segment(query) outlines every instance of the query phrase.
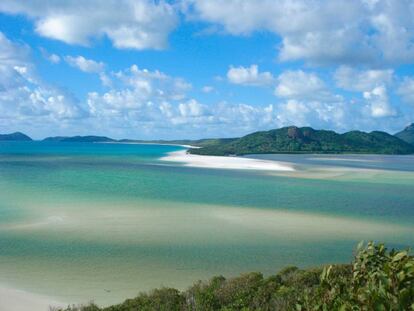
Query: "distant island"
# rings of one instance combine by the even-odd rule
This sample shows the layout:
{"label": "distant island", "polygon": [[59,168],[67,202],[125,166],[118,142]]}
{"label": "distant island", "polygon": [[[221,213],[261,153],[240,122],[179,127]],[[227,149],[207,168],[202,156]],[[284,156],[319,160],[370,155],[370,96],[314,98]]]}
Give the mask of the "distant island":
{"label": "distant island", "polygon": [[14,132],[16,133],[4,134],[0,134],[0,141],[32,141],[32,139],[28,136],[20,132]]}
{"label": "distant island", "polygon": [[[103,136],[75,136],[69,137],[63,136],[47,137],[42,141],[51,142],[128,143],[147,143],[160,144],[191,145],[199,148],[190,148],[188,152],[192,154],[221,156],[236,155],[281,153],[310,153],[333,154],[348,153],[371,154],[414,154],[414,123],[394,135],[379,131],[375,131],[368,133],[360,131],[352,131],[341,134],[328,130],[316,130],[310,127],[300,127],[292,126],[266,131],[255,132],[239,138],[219,138],[192,140],[185,139],[181,140],[144,140],[122,139],[118,140]],[[32,141],[30,137],[20,132],[0,135],[0,141]]]}
{"label": "distant island", "polygon": [[191,154],[223,156],[230,155],[264,154],[279,153],[330,153],[334,154],[343,153],[384,154],[414,154],[414,146],[403,140],[397,137],[384,132],[376,131],[368,133],[360,131],[351,131],[343,134],[339,134],[333,131],[321,130],[316,130],[310,127],[304,127],[300,128],[293,126],[273,130],[256,132],[233,140],[221,141],[199,148],[195,148],[188,150]]}
{"label": "distant island", "polygon": [[91,136],[78,136],[68,137],[62,136],[48,137],[44,139],[43,140],[43,141],[56,142],[116,142],[116,140],[103,136],[95,136],[89,135]]}

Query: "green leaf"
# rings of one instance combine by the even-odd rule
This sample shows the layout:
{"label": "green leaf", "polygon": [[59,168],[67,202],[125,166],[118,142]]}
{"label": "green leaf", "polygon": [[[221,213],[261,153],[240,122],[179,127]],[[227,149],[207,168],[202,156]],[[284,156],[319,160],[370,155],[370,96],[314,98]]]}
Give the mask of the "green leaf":
{"label": "green leaf", "polygon": [[399,261],[405,257],[407,256],[407,252],[405,251],[403,251],[398,253],[393,257],[392,261],[394,262]]}

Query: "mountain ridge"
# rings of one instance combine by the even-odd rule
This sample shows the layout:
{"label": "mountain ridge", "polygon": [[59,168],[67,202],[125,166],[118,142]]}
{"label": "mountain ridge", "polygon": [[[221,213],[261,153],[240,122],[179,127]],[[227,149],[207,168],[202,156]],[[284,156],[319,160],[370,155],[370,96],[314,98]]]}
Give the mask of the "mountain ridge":
{"label": "mountain ridge", "polygon": [[395,134],[395,136],[399,138],[412,145],[414,145],[414,123],[411,123],[411,124],[401,131]]}
{"label": "mountain ridge", "polygon": [[0,134],[0,141],[32,141],[32,138],[21,132],[13,132],[15,133],[4,134]]}
{"label": "mountain ridge", "polygon": [[[213,138],[193,140],[189,139],[175,140],[153,140],[113,139],[109,137],[92,135],[82,136],[60,136],[48,137],[42,140],[48,142],[96,142],[129,143],[143,143],[189,145],[200,148],[189,148],[189,153],[203,155],[239,155],[273,153],[346,153],[401,154],[414,154],[414,144],[410,144],[410,138],[414,139],[414,123],[394,135],[379,131],[366,132],[355,130],[340,134],[330,130],[316,130],[311,127],[301,127],[291,126],[265,131],[258,131],[239,138]],[[0,141],[32,141],[30,137],[20,132],[0,135]]]}
{"label": "mountain ridge", "polygon": [[60,136],[48,137],[42,140],[42,141],[53,142],[117,142],[114,139],[104,136],[86,135],[88,136],[69,136],[71,137],[64,136]]}
{"label": "mountain ridge", "polygon": [[379,131],[373,131],[369,133],[361,131],[352,131],[340,134],[330,130],[316,130],[310,127],[302,127],[290,126],[272,130],[256,132],[249,134],[229,143],[220,143],[213,145],[196,149],[190,149],[189,152],[193,154],[208,155],[239,155],[273,153],[363,153],[386,154],[414,154],[414,146],[413,146],[395,136]]}

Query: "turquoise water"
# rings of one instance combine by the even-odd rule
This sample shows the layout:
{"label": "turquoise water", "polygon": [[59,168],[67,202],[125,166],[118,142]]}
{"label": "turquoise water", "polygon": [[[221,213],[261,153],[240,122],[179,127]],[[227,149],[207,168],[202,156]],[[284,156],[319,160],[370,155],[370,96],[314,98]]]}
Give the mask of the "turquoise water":
{"label": "turquoise water", "polygon": [[346,262],[350,260],[353,248],[360,239],[381,240],[394,247],[414,246],[414,180],[413,157],[343,156],[266,156],[276,160],[293,163],[297,171],[293,173],[280,173],[192,168],[159,159],[170,152],[184,149],[176,146],[80,143],[0,142],[0,283],[72,303],[94,300],[101,304],[116,303],[140,291],[163,285],[184,288],[198,279],[205,279],[218,274],[230,276],[249,271],[272,273],[287,265],[310,266],[333,262]]}

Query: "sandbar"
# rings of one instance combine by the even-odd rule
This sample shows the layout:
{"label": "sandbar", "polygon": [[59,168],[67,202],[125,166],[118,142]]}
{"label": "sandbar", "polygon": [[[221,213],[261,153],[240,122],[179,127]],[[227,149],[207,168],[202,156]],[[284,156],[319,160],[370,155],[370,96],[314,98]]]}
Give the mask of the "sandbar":
{"label": "sandbar", "polygon": [[274,161],[230,156],[213,156],[195,155],[187,153],[187,150],[181,150],[168,153],[168,155],[160,159],[164,161],[177,162],[181,163],[185,166],[202,168],[225,169],[255,170],[268,171],[279,171],[290,172],[295,171],[294,167],[287,163]]}

